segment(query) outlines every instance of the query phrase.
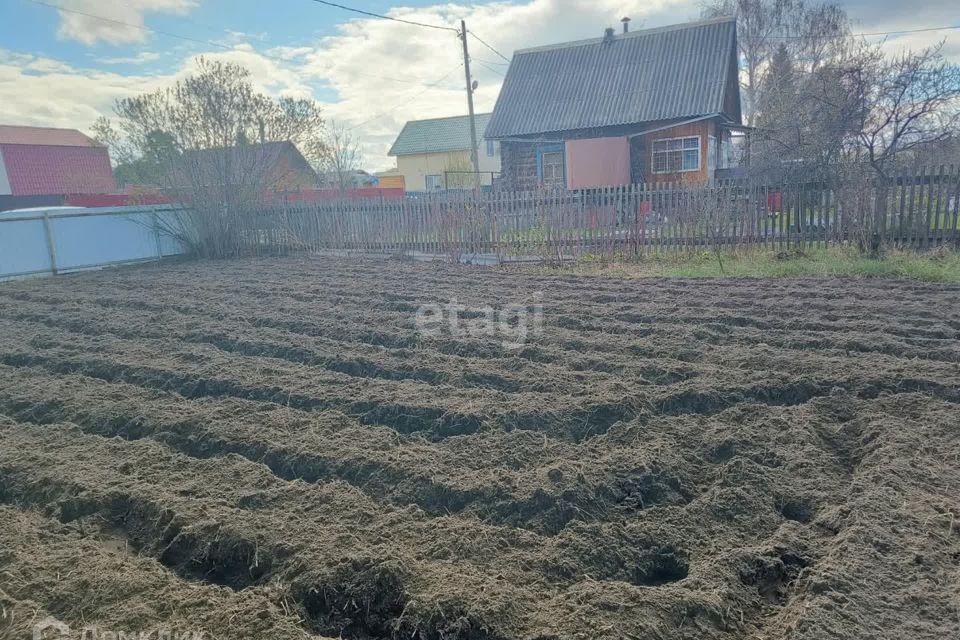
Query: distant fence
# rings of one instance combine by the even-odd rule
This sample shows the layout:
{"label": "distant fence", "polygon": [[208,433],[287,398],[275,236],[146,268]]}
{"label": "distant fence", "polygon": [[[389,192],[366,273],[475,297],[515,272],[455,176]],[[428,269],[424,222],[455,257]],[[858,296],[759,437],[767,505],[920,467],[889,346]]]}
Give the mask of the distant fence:
{"label": "distant fence", "polygon": [[[951,167],[878,182],[873,179],[771,186],[735,181],[699,186],[649,184],[576,192],[549,190],[522,192],[448,192],[389,199],[369,198],[287,203],[262,209],[240,234],[240,255],[271,255],[302,251],[320,251],[401,254],[486,263],[513,260],[561,261],[589,256],[624,258],[654,253],[720,251],[741,247],[781,249],[852,245],[868,251],[886,247],[922,249],[944,246],[960,249],[960,171]],[[191,213],[168,205],[0,213],[0,278],[48,274],[157,259],[186,252],[182,246],[162,231]]]}
{"label": "distant fence", "polygon": [[183,249],[173,239],[161,232],[164,217],[175,215],[171,205],[150,206],[92,209],[59,209],[0,213],[0,279],[38,275],[47,275],[119,264],[154,260],[183,253]]}
{"label": "distant fence", "polygon": [[[281,250],[293,248],[393,253],[408,252],[445,255],[486,254],[564,259],[590,254],[614,257],[659,252],[722,250],[746,245],[780,249],[852,244],[866,250],[888,247],[923,249],[940,245],[958,246],[959,238],[960,171],[942,168],[882,182],[868,179],[770,186],[741,181],[696,186],[667,184],[648,184],[577,192],[543,190],[524,192],[446,192],[387,202],[343,200],[275,208],[263,211],[262,226]],[[256,252],[263,252],[262,236],[257,238]]]}

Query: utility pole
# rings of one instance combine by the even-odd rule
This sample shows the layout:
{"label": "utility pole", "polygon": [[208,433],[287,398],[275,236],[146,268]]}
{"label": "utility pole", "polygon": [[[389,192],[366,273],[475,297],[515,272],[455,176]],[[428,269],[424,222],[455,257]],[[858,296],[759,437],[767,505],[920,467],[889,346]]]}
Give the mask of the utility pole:
{"label": "utility pole", "polygon": [[462,40],[464,64],[471,137],[471,160],[474,173],[474,179],[475,189],[479,189],[479,159],[476,127],[474,110],[473,95],[474,89],[470,69],[470,61],[468,49],[467,32],[465,20],[461,20],[461,29],[460,36]]}

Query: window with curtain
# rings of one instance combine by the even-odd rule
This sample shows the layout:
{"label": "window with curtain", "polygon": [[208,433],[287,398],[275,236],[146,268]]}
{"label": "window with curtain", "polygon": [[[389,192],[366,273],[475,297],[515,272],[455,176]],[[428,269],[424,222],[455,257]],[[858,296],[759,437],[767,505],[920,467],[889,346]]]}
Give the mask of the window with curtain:
{"label": "window with curtain", "polygon": [[652,143],[652,165],[654,173],[674,173],[700,170],[701,166],[700,137],[687,137],[657,140]]}
{"label": "window with curtain", "polygon": [[425,175],[426,191],[441,190],[443,187],[443,181],[441,175]]}

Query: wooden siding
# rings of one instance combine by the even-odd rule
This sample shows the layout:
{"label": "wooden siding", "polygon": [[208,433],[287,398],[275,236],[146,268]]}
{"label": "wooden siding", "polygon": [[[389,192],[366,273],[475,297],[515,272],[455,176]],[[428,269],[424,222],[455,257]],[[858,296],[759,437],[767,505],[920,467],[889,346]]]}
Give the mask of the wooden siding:
{"label": "wooden siding", "polygon": [[[708,138],[713,135],[716,139],[716,167],[719,167],[719,152],[721,133],[715,118],[666,128],[647,135],[638,135],[645,129],[657,129],[670,124],[661,122],[629,127],[614,127],[568,132],[562,136],[565,140],[632,135],[631,144],[631,180],[635,183],[686,183],[697,184],[707,182],[712,178],[708,169]],[[501,145],[502,177],[498,185],[500,190],[521,191],[535,190],[542,186],[537,171],[537,149],[547,142],[503,141]],[[652,172],[652,141],[697,135],[701,140],[701,169],[694,172],[679,172],[656,174]]]}
{"label": "wooden siding", "polygon": [[540,185],[540,181],[537,171],[537,143],[529,142],[518,142],[502,141],[501,146],[501,155],[502,169],[500,187],[505,190],[514,191],[530,191],[538,189]]}
{"label": "wooden siding", "polygon": [[[642,173],[637,182],[696,183],[706,182],[710,179],[707,154],[709,145],[708,136],[717,136],[716,126],[714,120],[705,120],[658,131],[651,134],[638,137],[639,143],[634,144],[632,148],[634,154],[638,154]],[[663,173],[654,173],[652,165],[652,143],[659,140],[692,136],[700,137],[700,169],[696,171]],[[716,143],[719,145],[719,136]]]}

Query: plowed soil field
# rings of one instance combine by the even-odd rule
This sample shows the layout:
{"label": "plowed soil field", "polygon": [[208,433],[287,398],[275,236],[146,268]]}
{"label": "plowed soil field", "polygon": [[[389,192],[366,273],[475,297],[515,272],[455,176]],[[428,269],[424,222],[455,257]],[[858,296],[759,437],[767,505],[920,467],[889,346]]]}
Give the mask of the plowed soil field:
{"label": "plowed soil field", "polygon": [[[960,622],[960,287],[900,281],[808,280],[618,280],[382,261],[293,258],[143,267],[0,285],[0,637],[27,638],[48,615],[78,630],[202,632],[204,638],[615,639],[958,638]],[[476,320],[485,308],[541,301],[543,330],[516,349],[497,335],[425,335],[417,330],[417,309],[454,299]]]}

